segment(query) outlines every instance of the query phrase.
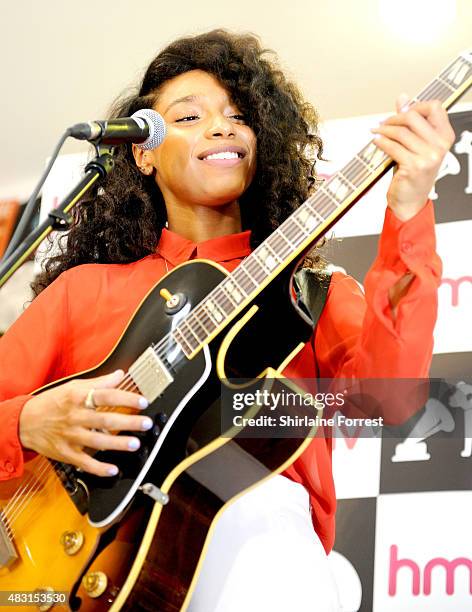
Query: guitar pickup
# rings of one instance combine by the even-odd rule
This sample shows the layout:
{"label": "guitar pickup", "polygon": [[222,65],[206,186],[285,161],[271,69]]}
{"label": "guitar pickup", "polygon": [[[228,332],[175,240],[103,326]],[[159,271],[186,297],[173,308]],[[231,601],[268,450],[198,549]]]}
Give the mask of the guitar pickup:
{"label": "guitar pickup", "polygon": [[150,347],[130,366],[128,372],[141,393],[151,404],[173,381],[173,377],[156,354],[154,348]]}

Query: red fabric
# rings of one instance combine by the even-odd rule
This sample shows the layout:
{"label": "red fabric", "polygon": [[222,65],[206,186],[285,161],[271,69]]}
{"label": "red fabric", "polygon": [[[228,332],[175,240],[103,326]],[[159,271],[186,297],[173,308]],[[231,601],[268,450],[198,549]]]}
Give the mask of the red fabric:
{"label": "red fabric", "polygon": [[[91,264],[78,266],[65,272],[36,298],[0,341],[0,395],[3,426],[0,430],[0,480],[22,475],[24,455],[18,437],[18,421],[21,409],[31,392],[49,382],[94,367],[111,351],[129,319],[149,289],[172,267],[192,258],[204,258],[217,261],[231,272],[250,251],[250,232],[225,236],[196,244],[164,229],[156,253],[130,264]],[[325,306],[313,338],[284,371],[287,376],[315,378],[317,366],[320,377],[427,377],[432,354],[432,336],[437,310],[437,289],[440,279],[441,263],[435,252],[434,219],[433,208],[430,201],[415,217],[403,223],[387,208],[378,255],[365,280],[366,296],[352,278],[339,272],[333,274]],[[299,459],[285,472],[286,476],[304,485],[310,493],[314,526],[326,550],[331,550],[334,540],[334,517],[336,501],[331,466],[331,439],[315,439]],[[391,315],[387,290],[409,270],[415,274],[415,279],[400,303],[395,322]]]}

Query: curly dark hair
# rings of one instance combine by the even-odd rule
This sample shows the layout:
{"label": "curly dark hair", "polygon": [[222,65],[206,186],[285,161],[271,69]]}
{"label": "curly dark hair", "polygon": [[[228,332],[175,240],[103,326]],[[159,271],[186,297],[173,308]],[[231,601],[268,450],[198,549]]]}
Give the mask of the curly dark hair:
{"label": "curly dark hair", "polygon": [[[206,33],[179,39],[169,45],[153,59],[146,71],[139,90],[132,95],[119,99],[110,110],[109,116],[126,117],[143,108],[153,107],[159,95],[160,88],[166,81],[188,71],[199,69],[212,74],[229,92],[234,102],[245,116],[247,124],[254,130],[257,140],[257,171],[251,184],[239,200],[243,229],[252,229],[252,247],[256,246],[284,221],[309,195],[315,185],[314,162],[322,156],[322,142],[318,134],[318,116],[312,105],[304,101],[299,89],[284,76],[271,50],[263,49],[258,38],[251,34],[236,34],[219,29]],[[36,296],[61,273],[67,269],[85,263],[126,263],[138,260],[154,252],[166,220],[166,210],[163,198],[153,176],[144,176],[135,165],[131,144],[119,146],[115,153],[115,169],[105,178],[75,207],[72,227],[64,238],[59,254],[49,257],[42,272],[31,285]]]}

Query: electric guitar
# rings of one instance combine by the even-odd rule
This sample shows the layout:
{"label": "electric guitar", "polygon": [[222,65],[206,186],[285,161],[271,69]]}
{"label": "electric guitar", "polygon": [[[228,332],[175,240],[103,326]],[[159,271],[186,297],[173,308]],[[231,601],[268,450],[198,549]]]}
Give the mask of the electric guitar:
{"label": "electric guitar", "polygon": [[[231,274],[212,261],[192,260],[175,268],[152,288],[142,302],[111,353],[96,368],[73,376],[95,377],[121,367],[127,374],[120,387],[142,393],[151,404],[144,412],[154,420],[154,428],[141,435],[141,447],[136,453],[98,452],[96,457],[119,465],[119,476],[103,479],[79,472],[70,466],[39,457],[27,464],[23,478],[0,483],[0,591],[27,591],[46,607],[56,595],[55,608],[88,611],[146,610],[175,611],[187,608],[212,529],[222,508],[242,492],[289,466],[304,451],[310,439],[261,439],[244,437],[244,429],[221,432],[221,387],[239,390],[284,386],[283,369],[303,347],[312,334],[312,322],[292,297],[293,272],[313,244],[394,164],[371,140],[352,160],[324,184],[240,264]],[[413,101],[439,99],[447,109],[472,85],[472,52],[468,51],[451,62]],[[236,377],[250,380],[243,385],[230,381]],[[68,379],[62,379],[36,391],[42,391]],[[259,409],[254,405],[246,414],[255,415]],[[265,338],[261,345],[254,344],[254,337]],[[273,334],[274,320],[282,322]],[[67,594],[68,604],[61,601],[62,593]]]}

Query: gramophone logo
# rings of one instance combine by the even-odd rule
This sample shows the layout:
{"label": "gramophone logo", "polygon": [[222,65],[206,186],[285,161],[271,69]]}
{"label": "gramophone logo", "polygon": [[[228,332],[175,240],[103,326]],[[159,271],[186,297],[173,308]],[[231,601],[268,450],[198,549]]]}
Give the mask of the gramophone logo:
{"label": "gramophone logo", "polygon": [[455,144],[454,151],[459,154],[465,154],[468,156],[467,169],[467,178],[468,176],[467,184],[465,188],[465,194],[472,194],[472,131],[464,130],[461,134],[459,141]]}
{"label": "gramophone logo", "polygon": [[[427,440],[440,431],[449,433],[455,430],[456,424],[452,414],[446,405],[437,398],[429,398],[426,404],[424,413],[405,440],[395,446],[395,454],[391,457],[392,462],[402,462],[425,461],[430,459],[431,455],[428,451]],[[455,390],[449,397],[448,404],[449,408],[461,408],[464,413],[464,441],[463,448],[460,453],[460,457],[467,458],[472,456],[472,385],[462,381],[455,384]]]}
{"label": "gramophone logo", "polygon": [[[468,156],[467,161],[467,184],[464,190],[465,195],[472,194],[472,132],[464,129],[454,147],[454,152],[457,154],[464,154]],[[458,175],[461,170],[460,162],[452,152],[448,152],[446,155],[438,172],[435,183],[446,176],[451,175]],[[429,195],[430,199],[435,200],[439,198],[434,185]]]}
{"label": "gramophone logo", "polygon": [[457,158],[449,151],[446,155],[440,168],[433,187],[428,197],[432,200],[438,199],[438,195],[435,186],[438,181],[446,176],[451,175],[458,175],[461,169],[460,164]]}

